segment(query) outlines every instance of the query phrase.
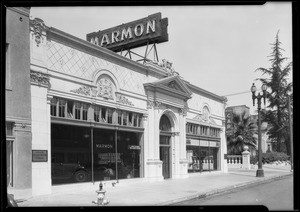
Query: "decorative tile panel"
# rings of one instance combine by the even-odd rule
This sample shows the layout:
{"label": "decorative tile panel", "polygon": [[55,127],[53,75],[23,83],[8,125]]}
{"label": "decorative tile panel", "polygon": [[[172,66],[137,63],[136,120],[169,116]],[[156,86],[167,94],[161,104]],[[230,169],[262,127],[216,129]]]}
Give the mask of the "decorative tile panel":
{"label": "decorative tile panel", "polygon": [[102,59],[70,47],[57,42],[48,40],[47,45],[48,68],[53,70],[77,77],[94,81],[93,77],[95,72],[99,70],[105,69],[111,72],[119,81],[120,88],[128,91],[140,94],[145,94],[143,85],[147,80],[146,75],[136,72],[112,63]]}

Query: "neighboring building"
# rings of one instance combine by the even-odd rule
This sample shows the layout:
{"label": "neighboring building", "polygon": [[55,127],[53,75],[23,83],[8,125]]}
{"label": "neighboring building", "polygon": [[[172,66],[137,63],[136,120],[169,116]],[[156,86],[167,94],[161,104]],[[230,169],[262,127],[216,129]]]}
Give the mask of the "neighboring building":
{"label": "neighboring building", "polygon": [[30,8],[26,7],[7,7],[6,14],[6,75],[5,94],[6,126],[6,146],[7,164],[8,192],[11,192],[12,189],[16,191],[21,190],[23,195],[31,195],[32,179],[32,175],[31,150],[32,146],[31,123],[31,115],[30,68],[30,57],[29,18]]}
{"label": "neighboring building", "polygon": [[[202,89],[186,81],[170,68],[160,64],[149,62],[142,64],[129,59],[114,52],[68,34],[55,28],[46,26],[41,19],[30,20],[30,67],[31,99],[32,141],[32,164],[26,171],[32,175],[32,196],[51,193],[54,185],[63,185],[81,182],[97,182],[104,180],[117,180],[125,184],[128,178],[134,181],[154,181],[172,178],[185,178],[194,172],[207,171],[216,171],[227,172],[227,162],[223,155],[227,153],[224,124],[225,118],[224,98]],[[22,153],[17,155],[22,158]],[[79,184],[74,184],[75,189]]]}

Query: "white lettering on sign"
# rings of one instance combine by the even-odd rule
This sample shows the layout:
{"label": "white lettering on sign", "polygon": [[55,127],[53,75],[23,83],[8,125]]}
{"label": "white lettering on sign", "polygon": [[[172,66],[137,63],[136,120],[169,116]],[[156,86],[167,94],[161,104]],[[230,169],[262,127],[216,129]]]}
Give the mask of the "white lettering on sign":
{"label": "white lettering on sign", "polygon": [[127,31],[125,28],[122,30],[121,39],[122,42],[124,40],[124,38],[127,39],[132,39],[133,37],[132,36],[132,32],[131,27],[128,27]]}
{"label": "white lettering on sign", "polygon": [[135,26],[134,31],[136,36],[138,37],[142,35],[143,34],[144,26],[141,24],[139,24]]}
{"label": "white lettering on sign", "polygon": [[144,35],[144,34],[147,35],[151,33],[155,33],[156,29],[155,27],[156,25],[156,20],[154,19],[155,20],[150,20],[145,23],[145,27],[143,23],[136,24],[134,28],[130,27],[124,28],[120,30],[113,31],[110,35],[110,37],[108,34],[104,34],[103,33],[102,38],[100,38],[96,36],[91,38],[90,42],[94,44],[99,45],[99,40],[101,40],[100,46],[103,46],[121,42],[126,40],[133,39],[133,32],[136,37],[140,37]]}
{"label": "white lettering on sign", "polygon": [[96,148],[112,148],[114,147],[110,144],[96,144]]}
{"label": "white lettering on sign", "polygon": [[118,42],[119,41],[118,37],[120,33],[119,31],[116,31],[112,32],[112,43]]}
{"label": "white lettering on sign", "polygon": [[151,24],[151,21],[148,21],[147,23],[146,34],[149,34],[150,32],[149,28],[150,29],[151,27],[152,32],[155,32],[155,20],[153,20]]}
{"label": "white lettering on sign", "polygon": [[106,43],[107,45],[110,44],[109,39],[107,34],[104,34],[101,41],[101,46],[105,45],[103,44]]}

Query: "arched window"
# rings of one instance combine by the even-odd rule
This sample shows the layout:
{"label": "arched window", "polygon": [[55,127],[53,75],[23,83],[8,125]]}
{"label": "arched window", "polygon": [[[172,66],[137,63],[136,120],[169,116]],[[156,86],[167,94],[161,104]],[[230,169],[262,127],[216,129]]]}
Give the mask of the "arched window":
{"label": "arched window", "polygon": [[170,133],[171,129],[171,124],[169,119],[166,115],[162,115],[161,120],[160,118],[160,122],[159,129],[163,131],[169,131]]}

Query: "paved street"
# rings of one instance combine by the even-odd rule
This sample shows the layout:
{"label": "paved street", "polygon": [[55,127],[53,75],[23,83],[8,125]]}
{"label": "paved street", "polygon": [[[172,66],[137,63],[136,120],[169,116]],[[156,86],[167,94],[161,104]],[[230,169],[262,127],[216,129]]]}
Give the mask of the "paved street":
{"label": "paved street", "polygon": [[293,210],[293,177],[289,175],[289,177],[271,182],[240,189],[233,192],[223,194],[209,197],[204,199],[198,199],[190,200],[174,204],[175,205],[265,205],[270,210]]}

